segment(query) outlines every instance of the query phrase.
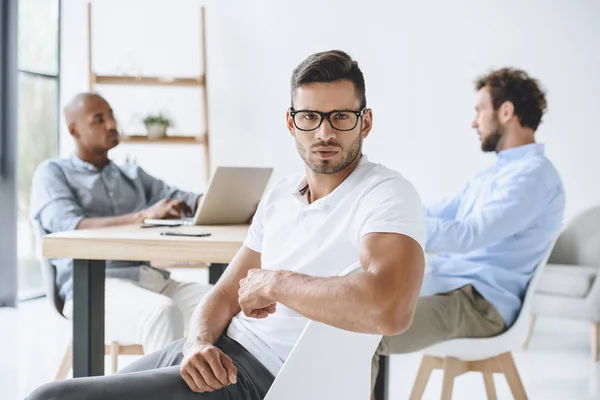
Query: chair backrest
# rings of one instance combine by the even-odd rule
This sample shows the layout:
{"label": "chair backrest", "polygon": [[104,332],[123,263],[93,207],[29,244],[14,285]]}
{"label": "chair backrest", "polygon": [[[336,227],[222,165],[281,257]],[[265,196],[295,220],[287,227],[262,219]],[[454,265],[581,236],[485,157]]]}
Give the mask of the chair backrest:
{"label": "chair backrest", "polygon": [[43,278],[46,297],[47,297],[51,304],[60,315],[64,317],[62,311],[64,306],[64,302],[58,293],[58,290],[56,284],[56,270],[55,266],[51,264],[49,260],[42,255],[42,237],[47,234],[47,233],[39,223],[37,220],[31,220],[34,229],[36,242],[36,255],[41,265],[42,276]]}
{"label": "chair backrest", "polygon": [[587,210],[577,215],[567,226],[562,232],[559,237],[550,258],[550,263],[558,264],[594,266],[600,267],[600,205]]}
{"label": "chair backrest", "polygon": [[536,289],[538,285],[546,265],[556,243],[556,239],[552,241],[552,242],[543,258],[536,268],[533,275],[528,284],[520,312],[515,322],[509,330],[516,331],[524,340],[528,333],[529,329],[529,318]]}
{"label": "chair backrest", "polygon": [[[299,339],[275,380],[264,400],[292,400],[325,399],[364,400],[370,398],[371,384],[371,360],[381,340],[382,335],[364,334],[342,330],[316,321],[308,321]],[[359,271],[363,268],[357,263],[346,270],[342,275]]]}

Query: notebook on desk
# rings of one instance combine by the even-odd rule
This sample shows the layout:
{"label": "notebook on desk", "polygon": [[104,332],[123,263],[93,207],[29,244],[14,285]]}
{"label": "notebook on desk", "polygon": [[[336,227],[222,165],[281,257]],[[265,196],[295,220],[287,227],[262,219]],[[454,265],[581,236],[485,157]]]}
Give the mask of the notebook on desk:
{"label": "notebook on desk", "polygon": [[147,219],[143,222],[148,225],[174,226],[179,225],[221,225],[244,224],[249,223],[264,193],[274,168],[262,167],[218,167],[209,182],[206,192],[202,197],[199,205],[193,218],[173,219]]}

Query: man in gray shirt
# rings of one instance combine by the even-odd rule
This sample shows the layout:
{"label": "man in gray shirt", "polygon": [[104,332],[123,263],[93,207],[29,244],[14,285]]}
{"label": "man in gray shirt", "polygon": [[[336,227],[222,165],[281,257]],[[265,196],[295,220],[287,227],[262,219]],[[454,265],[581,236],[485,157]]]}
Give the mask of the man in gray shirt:
{"label": "man in gray shirt", "polygon": [[[65,119],[76,146],[75,152],[70,158],[49,160],[39,166],[33,177],[31,201],[31,217],[45,233],[123,225],[140,224],[147,218],[183,217],[191,215],[197,206],[200,195],[181,191],[150,175],[137,165],[117,165],[109,159],[108,152],[119,144],[119,135],[113,111],[107,101],[97,94],[83,93],[76,96],[65,108]],[[142,344],[146,353],[152,352],[181,337],[195,307],[203,296],[210,290],[210,286],[191,282],[184,283],[170,279],[168,272],[151,267],[149,262],[112,261],[107,263],[106,279],[106,335],[111,340]],[[63,314],[68,317],[72,316],[72,259],[54,259],[50,261],[56,268],[56,285],[65,303]]]}

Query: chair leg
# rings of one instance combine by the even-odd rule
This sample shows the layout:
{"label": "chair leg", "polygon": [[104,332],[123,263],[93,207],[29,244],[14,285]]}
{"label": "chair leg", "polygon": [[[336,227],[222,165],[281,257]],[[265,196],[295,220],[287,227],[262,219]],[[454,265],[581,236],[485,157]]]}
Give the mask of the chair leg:
{"label": "chair leg", "polygon": [[497,398],[494,380],[493,378],[493,374],[488,372],[483,372],[482,374],[486,390],[487,398],[489,400],[497,400]]}
{"label": "chair leg", "polygon": [[425,390],[432,371],[435,367],[436,363],[436,359],[432,356],[424,355],[421,362],[411,393],[409,399],[412,400],[421,400]]}
{"label": "chair leg", "polygon": [[120,347],[119,342],[115,341],[114,340],[111,344],[111,349],[110,353],[111,359],[111,367],[112,365],[111,371],[114,375],[118,370],[118,358],[120,351]]}
{"label": "chair leg", "polygon": [[72,340],[70,340],[68,344],[60,364],[55,376],[54,380],[61,380],[65,379],[72,365]]}
{"label": "chair leg", "polygon": [[464,369],[460,367],[464,367],[464,363],[455,358],[451,357],[445,357],[443,364],[443,378],[441,400],[451,400],[452,396],[454,380],[455,378],[464,372]]}
{"label": "chair leg", "polygon": [[501,369],[505,376],[512,393],[515,400],[527,400],[528,398],[526,392],[515,364],[511,353],[504,353],[498,356]]}
{"label": "chair leg", "polygon": [[528,347],[533,334],[534,327],[536,322],[536,317],[533,313],[530,317],[530,321],[529,330],[526,339],[523,344],[522,347],[523,350],[526,350]]}
{"label": "chair leg", "polygon": [[596,322],[592,324],[591,335],[591,344],[592,358],[594,362],[598,362],[600,358],[599,352],[600,348],[600,322]]}

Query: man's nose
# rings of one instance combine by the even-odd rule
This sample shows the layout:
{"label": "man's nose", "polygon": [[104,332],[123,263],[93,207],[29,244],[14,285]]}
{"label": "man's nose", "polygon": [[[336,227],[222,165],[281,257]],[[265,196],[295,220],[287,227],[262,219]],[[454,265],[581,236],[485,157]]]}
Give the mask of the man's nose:
{"label": "man's nose", "polygon": [[117,129],[117,123],[115,119],[107,119],[106,124],[106,128],[109,130]]}
{"label": "man's nose", "polygon": [[321,124],[317,130],[316,135],[316,137],[320,139],[325,142],[329,140],[330,139],[335,139],[336,135],[336,130],[335,130],[327,119],[324,119],[324,120]]}

